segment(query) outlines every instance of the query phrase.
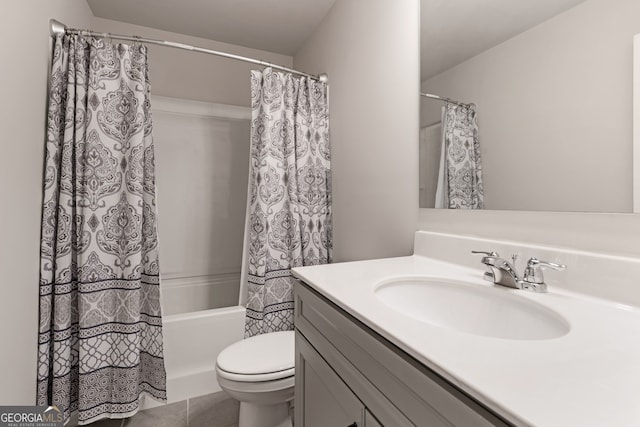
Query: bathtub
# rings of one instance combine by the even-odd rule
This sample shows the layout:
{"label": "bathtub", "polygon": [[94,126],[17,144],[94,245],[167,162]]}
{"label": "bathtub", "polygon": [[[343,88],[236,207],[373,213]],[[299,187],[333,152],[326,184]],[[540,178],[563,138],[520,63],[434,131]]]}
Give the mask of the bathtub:
{"label": "bathtub", "polygon": [[167,401],[171,403],[215,392],[220,390],[215,373],[215,363],[217,356],[225,347],[244,338],[245,306],[237,305],[240,285],[240,273],[190,277],[173,277],[163,278],[161,284],[161,297],[163,312],[163,330],[165,365],[167,373]]}
{"label": "bathtub", "polygon": [[165,316],[163,320],[165,363],[167,374],[167,393],[168,403],[180,401],[190,398],[215,392],[221,390],[217,382],[215,371],[215,362],[218,354],[227,346],[242,339],[244,334],[245,312],[245,307],[241,306],[227,307]]}
{"label": "bathtub", "polygon": [[220,391],[215,374],[215,363],[218,353],[229,345],[243,338],[246,308],[238,304],[240,273],[192,277],[175,277],[163,278],[161,285],[161,298],[163,310],[163,329],[165,364],[167,375],[167,395],[169,403]]}

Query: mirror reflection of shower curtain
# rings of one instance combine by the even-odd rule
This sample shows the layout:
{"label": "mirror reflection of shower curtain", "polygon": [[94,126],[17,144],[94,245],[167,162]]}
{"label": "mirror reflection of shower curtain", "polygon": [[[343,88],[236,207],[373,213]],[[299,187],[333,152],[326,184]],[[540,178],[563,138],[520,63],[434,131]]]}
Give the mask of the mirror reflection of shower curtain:
{"label": "mirror reflection of shower curtain", "polygon": [[435,208],[464,209],[483,209],[484,205],[482,170],[477,120],[477,114],[474,108],[468,108],[448,103],[443,109],[442,118],[442,146],[438,181],[435,204]]}

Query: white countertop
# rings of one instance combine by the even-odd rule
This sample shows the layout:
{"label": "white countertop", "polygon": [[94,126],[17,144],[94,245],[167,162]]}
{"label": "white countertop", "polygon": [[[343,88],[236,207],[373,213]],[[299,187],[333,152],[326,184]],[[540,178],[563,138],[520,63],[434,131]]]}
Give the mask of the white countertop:
{"label": "white countertop", "polygon": [[602,427],[640,426],[640,310],[551,287],[548,293],[539,294],[527,291],[503,289],[543,305],[563,316],[570,324],[570,332],[562,337],[546,340],[513,340],[478,336],[428,324],[407,316],[387,306],[374,293],[377,284],[385,280],[402,277],[434,277],[468,282],[483,286],[492,285],[482,280],[483,269],[472,269],[420,256],[415,256],[295,268],[294,275],[415,358],[485,405],[516,425]]}

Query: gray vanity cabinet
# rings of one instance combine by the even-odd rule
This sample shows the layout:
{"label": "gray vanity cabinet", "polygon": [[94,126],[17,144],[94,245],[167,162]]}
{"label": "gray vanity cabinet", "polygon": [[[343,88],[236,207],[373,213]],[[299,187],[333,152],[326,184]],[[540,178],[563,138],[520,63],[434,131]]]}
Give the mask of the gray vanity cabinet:
{"label": "gray vanity cabinet", "polygon": [[364,425],[364,418],[365,408],[363,404],[304,338],[299,333],[296,337],[296,369],[301,372],[295,379],[300,381],[296,386],[304,400],[304,405],[296,405],[296,425],[311,427],[341,426],[346,427],[355,424],[359,426]]}
{"label": "gray vanity cabinet", "polygon": [[296,360],[295,427],[401,427],[406,426],[459,427],[507,426],[511,425],[467,396],[462,392],[311,288],[302,282],[297,282],[295,289]]}

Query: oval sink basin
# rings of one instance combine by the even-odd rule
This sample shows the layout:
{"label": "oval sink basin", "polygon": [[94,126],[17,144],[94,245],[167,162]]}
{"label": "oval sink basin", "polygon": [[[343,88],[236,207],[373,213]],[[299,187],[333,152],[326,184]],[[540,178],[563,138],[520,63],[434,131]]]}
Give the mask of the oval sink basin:
{"label": "oval sink basin", "polygon": [[384,303],[400,313],[426,323],[463,332],[482,336],[518,340],[540,340],[556,338],[567,334],[570,329],[569,323],[557,313],[541,305],[502,289],[441,279],[423,278],[408,279],[405,278],[382,282],[375,290],[376,296]]}

